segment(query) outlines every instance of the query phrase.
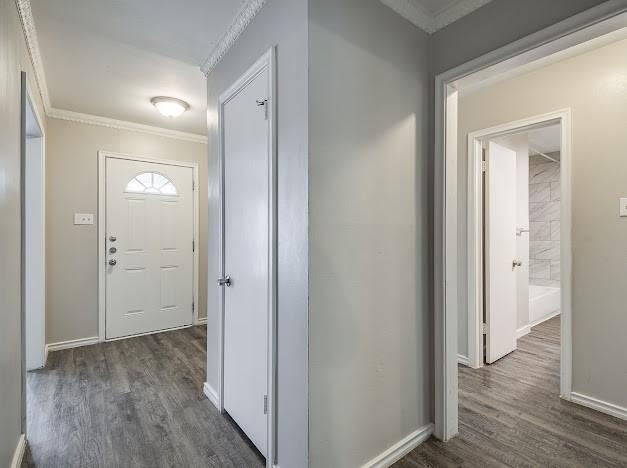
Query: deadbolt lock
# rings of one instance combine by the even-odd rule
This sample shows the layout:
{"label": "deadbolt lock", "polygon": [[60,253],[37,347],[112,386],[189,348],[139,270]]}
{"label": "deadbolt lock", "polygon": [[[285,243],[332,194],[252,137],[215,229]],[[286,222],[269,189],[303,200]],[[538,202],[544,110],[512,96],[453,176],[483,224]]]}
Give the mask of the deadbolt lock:
{"label": "deadbolt lock", "polygon": [[111,254],[115,254],[117,252],[117,248],[113,247],[112,246],[109,250],[110,255]]}
{"label": "deadbolt lock", "polygon": [[117,260],[113,259],[110,259],[108,262],[109,265],[111,266],[115,266],[117,264]]}

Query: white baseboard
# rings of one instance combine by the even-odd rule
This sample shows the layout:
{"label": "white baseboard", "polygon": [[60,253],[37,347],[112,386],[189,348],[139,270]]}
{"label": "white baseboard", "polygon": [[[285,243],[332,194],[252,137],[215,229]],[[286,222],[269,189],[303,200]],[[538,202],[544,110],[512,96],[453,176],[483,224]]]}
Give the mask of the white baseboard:
{"label": "white baseboard", "polygon": [[18,441],[11,463],[10,468],[20,468],[21,466],[26,447],[26,439],[24,434],[21,434]]}
{"label": "white baseboard", "polygon": [[67,349],[85,346],[91,345],[99,343],[99,337],[91,337],[89,338],[85,338],[54,343],[46,344],[46,357],[48,352],[52,352]]}
{"label": "white baseboard", "polygon": [[457,354],[458,362],[458,363],[468,367],[470,367],[469,362],[469,358],[460,354]]}
{"label": "white baseboard", "polygon": [[522,327],[521,327],[516,330],[516,339],[519,339],[526,335],[530,333],[531,329],[531,325],[526,325]]}
{"label": "white baseboard", "polygon": [[219,410],[220,408],[220,403],[218,394],[206,381],[203,386],[203,392],[214,406]]}
{"label": "white baseboard", "polygon": [[393,464],[426,440],[432,435],[434,428],[433,424],[428,424],[410,434],[406,437],[398,442],[376,457],[364,464],[361,468],[387,468]]}
{"label": "white baseboard", "polygon": [[197,318],[197,325],[206,325],[207,323],[207,317]]}
{"label": "white baseboard", "polygon": [[585,395],[574,392],[571,392],[570,397],[570,401],[572,402],[598,411],[627,421],[627,408],[621,407],[617,405],[610,403]]}
{"label": "white baseboard", "polygon": [[561,314],[561,310],[557,310],[557,311],[551,313],[535,321],[531,322],[529,326],[532,328]]}

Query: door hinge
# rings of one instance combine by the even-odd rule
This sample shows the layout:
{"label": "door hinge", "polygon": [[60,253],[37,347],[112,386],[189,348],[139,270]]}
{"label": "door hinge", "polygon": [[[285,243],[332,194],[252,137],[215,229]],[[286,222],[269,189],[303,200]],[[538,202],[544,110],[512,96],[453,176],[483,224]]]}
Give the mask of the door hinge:
{"label": "door hinge", "polygon": [[261,100],[256,100],[256,105],[260,107],[261,106],[265,107],[264,108],[264,117],[267,121],[268,117],[268,98]]}
{"label": "door hinge", "polygon": [[192,302],[192,312],[196,311],[195,310],[195,304],[196,303]]}
{"label": "door hinge", "polygon": [[192,251],[195,252],[195,240],[193,240],[192,243]]}
{"label": "door hinge", "polygon": [[192,189],[194,192],[195,188],[195,181],[196,180],[192,179]]}
{"label": "door hinge", "polygon": [[487,170],[487,162],[482,160],[481,165],[482,172],[486,172]]}
{"label": "door hinge", "polygon": [[263,402],[264,408],[264,414],[267,414],[268,412],[268,396],[266,395],[264,395],[264,404]]}
{"label": "door hinge", "polygon": [[486,333],[487,335],[487,325],[486,323],[482,323],[481,326],[481,333],[485,335]]}

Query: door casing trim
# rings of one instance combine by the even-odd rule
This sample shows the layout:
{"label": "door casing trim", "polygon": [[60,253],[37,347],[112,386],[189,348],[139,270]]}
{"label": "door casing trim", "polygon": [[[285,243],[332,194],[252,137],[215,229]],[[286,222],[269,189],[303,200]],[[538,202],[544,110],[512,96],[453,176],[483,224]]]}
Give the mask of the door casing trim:
{"label": "door casing trim", "polygon": [[482,211],[483,196],[482,183],[482,156],[481,152],[482,142],[488,139],[524,131],[554,123],[561,126],[560,175],[562,196],[560,204],[561,220],[560,228],[561,264],[561,311],[562,315],[561,326],[561,396],[567,399],[570,393],[571,379],[570,353],[572,336],[571,329],[571,305],[569,299],[572,293],[572,283],[571,214],[571,110],[568,108],[507,123],[469,133],[468,140],[467,234],[468,324],[468,365],[472,368],[483,367],[482,356],[481,323],[484,300],[483,293],[483,269],[481,260],[483,256],[483,236],[482,229],[484,218]]}
{"label": "door casing trim", "polygon": [[[276,47],[272,47],[225,91],[218,99],[219,170],[219,205],[220,209],[219,220],[219,257],[220,273],[222,277],[226,274],[224,260],[225,239],[224,226],[225,213],[224,196],[224,106],[242,91],[254,79],[267,68],[269,75],[267,111],[268,115],[269,189],[269,266],[268,343],[267,433],[266,468],[272,468],[276,462],[276,438],[277,430],[275,397],[277,386],[276,377],[277,345],[277,179],[276,96]],[[218,332],[218,373],[219,377],[218,388],[218,409],[224,413],[224,287],[219,296]]]}
{"label": "door casing trim", "polygon": [[[199,324],[198,314],[199,282],[199,199],[198,172],[198,163],[163,159],[100,150],[98,154],[98,224],[97,229],[98,235],[98,342],[111,341],[106,339],[106,257],[105,253],[106,233],[106,172],[105,163],[108,158],[151,163],[192,168],[193,174],[193,182],[194,186],[193,195],[193,226],[195,245],[193,256],[193,295],[194,305],[192,319],[192,326]],[[158,330],[160,331],[127,336],[118,339],[128,338],[161,332],[169,330]]]}
{"label": "door casing trim", "polygon": [[605,2],[596,6],[437,75],[435,79],[433,147],[434,155],[434,222],[433,255],[434,359],[434,409],[435,437],[446,442],[458,433],[457,324],[458,307],[457,286],[458,263],[457,258],[457,113],[458,85],[460,81],[480,71],[484,72],[490,67],[495,67],[502,72],[622,28],[627,24],[627,6],[619,2]]}

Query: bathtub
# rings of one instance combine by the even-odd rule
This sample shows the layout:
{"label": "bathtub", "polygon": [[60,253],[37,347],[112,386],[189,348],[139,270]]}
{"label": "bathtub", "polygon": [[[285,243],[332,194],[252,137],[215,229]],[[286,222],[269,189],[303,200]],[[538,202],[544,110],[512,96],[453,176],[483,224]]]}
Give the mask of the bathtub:
{"label": "bathtub", "polygon": [[559,314],[561,301],[560,288],[556,287],[545,286],[529,285],[529,319],[531,326],[533,326],[550,318]]}

